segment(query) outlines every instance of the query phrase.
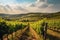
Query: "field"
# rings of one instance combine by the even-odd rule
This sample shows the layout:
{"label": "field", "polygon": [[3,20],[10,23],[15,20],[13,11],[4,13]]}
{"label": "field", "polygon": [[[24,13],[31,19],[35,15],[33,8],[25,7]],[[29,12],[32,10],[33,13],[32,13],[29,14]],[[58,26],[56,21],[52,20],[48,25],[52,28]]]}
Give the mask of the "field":
{"label": "field", "polygon": [[[39,13],[38,14],[29,14],[29,15],[24,16],[17,19],[14,18],[8,19],[9,17],[5,17],[5,18],[0,17],[0,33],[1,35],[0,35],[0,40],[60,40],[60,16],[59,16],[60,14],[58,13],[58,15],[56,13],[52,15],[52,14],[49,14],[49,15],[47,14],[47,15],[44,14],[39,14]],[[44,27],[46,27],[45,29]],[[48,15],[48,16],[47,15]],[[47,17],[46,16],[47,16]],[[21,20],[20,19],[21,19]],[[36,20],[35,20],[36,19]]]}

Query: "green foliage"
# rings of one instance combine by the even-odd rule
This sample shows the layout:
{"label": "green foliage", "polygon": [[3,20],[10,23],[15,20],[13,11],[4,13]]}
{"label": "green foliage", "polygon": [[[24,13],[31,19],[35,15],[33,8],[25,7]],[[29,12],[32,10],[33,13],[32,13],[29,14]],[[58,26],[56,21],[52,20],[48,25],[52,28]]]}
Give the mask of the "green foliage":
{"label": "green foliage", "polygon": [[21,30],[25,28],[26,26],[27,25],[20,24],[10,25],[12,24],[7,25],[6,21],[4,22],[0,22],[0,37],[1,37],[6,34],[10,34],[17,31],[17,30]]}
{"label": "green foliage", "polygon": [[56,29],[60,29],[60,19],[50,19],[52,20],[47,20],[49,27],[49,28]]}
{"label": "green foliage", "polygon": [[1,40],[2,40],[4,34],[8,34],[9,27],[7,26],[5,22],[0,22],[0,36]]}
{"label": "green foliage", "polygon": [[[0,18],[0,33],[2,33],[4,35],[4,34],[11,33],[17,31],[17,30],[21,30],[24,29],[28,23],[28,22],[30,23],[30,27],[32,27],[39,34],[42,32],[41,30],[43,29],[42,27],[43,27],[42,24],[44,20],[45,22],[48,22],[48,28],[52,28],[52,29],[60,29],[60,16],[59,16],[60,15],[60,13],[57,14],[47,14],[47,15],[46,14],[40,14],[38,13],[38,14],[34,14],[34,13],[33,14],[28,14],[28,15],[26,15],[23,17],[21,19],[17,20],[14,19],[15,21],[11,21],[11,20],[14,20],[12,19],[9,21],[2,18]],[[21,22],[19,20],[22,20],[23,22]],[[47,17],[45,18],[45,17]],[[40,20],[40,19],[42,19]],[[56,17],[55,17],[56,16]],[[58,17],[59,17],[59,18]],[[39,21],[38,20],[39,20]],[[7,31],[8,30],[8,31]]]}

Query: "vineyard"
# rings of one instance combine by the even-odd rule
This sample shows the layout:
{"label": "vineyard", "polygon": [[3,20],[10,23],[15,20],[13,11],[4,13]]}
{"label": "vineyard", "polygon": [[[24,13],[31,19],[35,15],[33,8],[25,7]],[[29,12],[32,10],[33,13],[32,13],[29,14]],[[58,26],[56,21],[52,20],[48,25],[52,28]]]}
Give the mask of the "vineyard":
{"label": "vineyard", "polygon": [[[42,30],[44,26],[43,26],[43,23],[47,23],[48,24],[48,27],[47,27],[47,37],[46,37],[46,40],[57,40],[57,39],[60,40],[60,19],[47,19],[45,18],[39,21],[36,21],[36,22],[19,22],[19,21],[15,21],[15,22],[14,21],[5,21],[5,20],[3,20],[2,17],[0,21],[0,40],[33,40],[34,39],[34,40],[44,40],[44,36],[43,36],[43,33],[44,31]],[[53,34],[51,34],[50,32],[53,32]],[[54,38],[54,39],[51,39]],[[26,35],[24,36],[24,35]],[[52,31],[51,31],[52,30]],[[41,33],[42,33],[42,34]],[[55,35],[54,35],[55,34]],[[51,36],[51,37],[50,36]],[[52,38],[51,37],[52,37]]]}
{"label": "vineyard", "polygon": [[[18,17],[14,18],[4,17],[5,18],[1,17],[0,18],[0,40],[60,40],[60,14],[44,14],[40,13],[42,14],[36,13],[38,14],[31,13],[33,14],[26,14],[24,17],[24,15],[20,18]],[[16,15],[12,16],[14,17]],[[55,18],[55,16],[56,16],[56,17]]]}

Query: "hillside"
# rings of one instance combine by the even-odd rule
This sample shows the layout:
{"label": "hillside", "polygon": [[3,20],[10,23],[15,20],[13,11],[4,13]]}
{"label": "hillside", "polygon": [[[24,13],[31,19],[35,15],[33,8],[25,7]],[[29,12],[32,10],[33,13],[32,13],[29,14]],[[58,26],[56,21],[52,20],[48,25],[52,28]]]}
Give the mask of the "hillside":
{"label": "hillside", "polygon": [[32,13],[20,14],[13,14],[15,15],[5,14],[1,13],[0,16],[1,17],[5,19],[15,19],[21,21],[27,21],[25,20],[34,21],[41,20],[43,18],[50,18],[48,19],[53,18],[54,20],[54,18],[58,19],[56,18],[60,18],[60,12],[55,12],[57,13]]}
{"label": "hillside", "polygon": [[26,20],[30,20],[34,21],[44,19],[42,18],[54,19],[60,19],[60,12],[56,12],[58,13],[28,13],[28,15],[22,16],[21,19],[24,20],[22,19]]}

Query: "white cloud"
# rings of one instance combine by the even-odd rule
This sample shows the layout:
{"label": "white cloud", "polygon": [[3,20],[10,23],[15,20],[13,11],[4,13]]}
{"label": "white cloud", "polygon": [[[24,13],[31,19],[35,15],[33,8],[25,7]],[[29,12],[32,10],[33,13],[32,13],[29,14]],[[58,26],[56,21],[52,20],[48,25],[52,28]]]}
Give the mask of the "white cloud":
{"label": "white cloud", "polygon": [[50,4],[46,1],[48,0],[38,0],[36,1],[34,2],[36,3],[29,3],[17,4],[18,3],[14,4],[16,3],[9,4],[3,5],[5,4],[0,4],[0,13],[3,12],[3,13],[7,13],[12,14],[13,13],[17,14],[30,12],[53,12],[60,11],[60,6],[58,5]]}
{"label": "white cloud", "polygon": [[[41,12],[53,12],[60,11],[60,6],[55,5],[53,4],[49,4],[47,0],[37,0],[35,3],[30,5],[31,9],[32,8],[34,7],[36,10],[35,11]],[[32,10],[33,12],[34,10],[33,8]],[[36,9],[37,7],[38,9]]]}

